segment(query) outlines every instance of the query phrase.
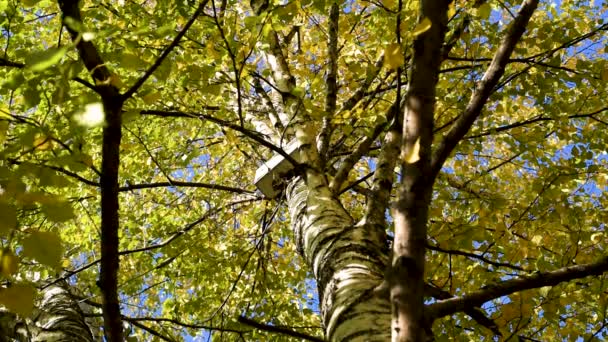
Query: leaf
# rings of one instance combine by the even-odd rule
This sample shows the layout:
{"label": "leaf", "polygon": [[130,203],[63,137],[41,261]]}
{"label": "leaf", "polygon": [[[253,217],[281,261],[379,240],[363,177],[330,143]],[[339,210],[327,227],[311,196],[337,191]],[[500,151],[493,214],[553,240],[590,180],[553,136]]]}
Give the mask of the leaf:
{"label": "leaf", "polygon": [[384,63],[389,69],[394,70],[398,68],[404,64],[404,60],[403,53],[401,46],[397,43],[391,43],[385,48],[384,53]]}
{"label": "leaf", "polygon": [[605,68],[601,71],[600,76],[601,80],[604,81],[608,81],[608,67],[606,68]]}
{"label": "leaf", "polygon": [[46,215],[48,219],[54,222],[58,222],[58,223],[67,221],[72,219],[75,217],[72,206],[69,202],[65,201],[50,203],[46,203],[42,204],[41,211]]}
{"label": "leaf", "polygon": [[8,277],[12,276],[14,274],[18,271],[19,261],[18,257],[9,249],[5,249],[0,252],[0,272],[3,276]]}
{"label": "leaf", "polygon": [[41,99],[40,94],[38,90],[35,86],[31,86],[25,89],[24,94],[23,94],[25,102],[29,109],[30,108],[31,108],[38,105]]}
{"label": "leaf", "polygon": [[543,236],[541,235],[534,235],[530,241],[536,245],[540,245],[543,239]]}
{"label": "leaf", "polygon": [[25,81],[25,77],[24,77],[22,72],[21,71],[17,71],[17,72],[11,74],[11,75],[6,82],[2,85],[11,90],[15,90]]}
{"label": "leaf", "polygon": [[32,285],[23,283],[17,283],[7,288],[0,290],[0,304],[4,305],[8,310],[26,317],[30,315],[34,308],[35,289]]}
{"label": "leaf", "polygon": [[80,125],[89,128],[97,127],[103,125],[105,122],[105,115],[102,102],[96,102],[87,104],[82,111],[77,112],[73,117],[74,121]]}
{"label": "leaf", "polygon": [[42,264],[55,268],[59,268],[61,265],[61,261],[63,254],[63,249],[60,237],[55,233],[43,231],[33,231],[27,236],[23,242],[23,255],[27,257],[35,260]]}
{"label": "leaf", "polygon": [[413,36],[416,37],[421,34],[427,31],[431,28],[432,24],[431,20],[427,17],[425,17],[422,21],[417,24],[412,33]]}
{"label": "leaf", "polygon": [[448,14],[448,19],[451,19],[456,13],[455,4],[454,6],[454,1],[451,1],[448,8],[448,11],[447,16]]}
{"label": "leaf", "polygon": [[484,3],[478,7],[476,12],[478,17],[483,20],[487,20],[490,16],[492,9],[491,5],[487,3]]}
{"label": "leaf", "polygon": [[590,240],[594,243],[597,244],[601,242],[603,237],[604,237],[605,233],[595,233],[590,236]]}
{"label": "leaf", "polygon": [[45,51],[37,52],[33,53],[26,58],[26,67],[33,71],[41,71],[46,69],[60,62],[63,57],[67,51],[67,47],[63,47],[59,48],[52,48]]}
{"label": "leaf", "polygon": [[124,124],[125,123],[130,122],[135,120],[141,116],[141,111],[139,110],[128,110],[122,114],[122,119]]}
{"label": "leaf", "polygon": [[21,1],[25,7],[32,7],[36,5],[40,0],[21,0]]}
{"label": "leaf", "polygon": [[294,87],[291,92],[291,94],[299,98],[303,97],[305,94],[305,89],[301,87]]}
{"label": "leaf", "polygon": [[52,149],[53,145],[53,141],[47,136],[43,134],[38,134],[34,139],[33,146],[35,150],[40,150],[40,151]]}
{"label": "leaf", "polygon": [[0,121],[0,144],[1,146],[4,142],[7,136],[7,132],[9,127],[9,123],[6,121]]}
{"label": "leaf", "polygon": [[138,56],[134,54],[128,53],[126,53],[122,55],[121,60],[121,66],[125,68],[130,69],[137,70],[142,68],[145,66],[145,62]]}
{"label": "leaf", "polygon": [[420,137],[418,137],[414,144],[406,153],[403,159],[406,163],[411,164],[412,164],[420,160],[420,154],[419,156],[420,148]]}
{"label": "leaf", "polygon": [[0,236],[5,236],[13,230],[17,225],[17,212],[15,206],[4,202],[0,202]]}
{"label": "leaf", "polygon": [[159,92],[152,92],[143,96],[142,98],[144,102],[145,103],[149,105],[154,103],[158,101],[161,97],[161,93]]}

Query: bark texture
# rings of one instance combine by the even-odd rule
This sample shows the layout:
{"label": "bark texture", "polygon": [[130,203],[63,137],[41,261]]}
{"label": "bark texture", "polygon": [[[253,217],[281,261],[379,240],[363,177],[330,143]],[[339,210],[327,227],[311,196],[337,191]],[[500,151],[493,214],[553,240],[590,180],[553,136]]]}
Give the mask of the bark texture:
{"label": "bark texture", "polygon": [[54,285],[44,289],[42,298],[34,315],[26,319],[21,318],[16,315],[5,310],[0,310],[0,342],[18,341],[23,342],[93,342],[98,340],[93,335],[88,325],[94,322],[87,322],[78,301],[70,294],[65,285]]}
{"label": "bark texture", "polygon": [[331,341],[387,341],[390,337],[390,307],[388,298],[373,290],[384,280],[384,272],[388,259],[384,241],[364,224],[356,224],[340,203],[333,197],[322,176],[314,177],[309,173],[305,182],[301,177],[292,180],[287,189],[287,197],[296,243],[299,251],[313,271],[318,287],[321,311],[327,339]]}

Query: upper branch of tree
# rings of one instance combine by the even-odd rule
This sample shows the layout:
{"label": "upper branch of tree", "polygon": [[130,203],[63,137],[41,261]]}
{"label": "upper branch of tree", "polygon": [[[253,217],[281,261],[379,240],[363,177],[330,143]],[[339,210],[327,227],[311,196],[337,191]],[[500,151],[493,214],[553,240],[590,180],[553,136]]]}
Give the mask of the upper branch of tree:
{"label": "upper branch of tree", "polygon": [[[327,150],[328,150],[331,138],[332,125],[329,118],[334,115],[336,108],[338,88],[337,81],[338,59],[338,44],[340,3],[336,2],[331,5],[330,9],[330,13],[328,21],[328,32],[329,36],[328,47],[328,62],[329,66],[326,80],[327,86],[326,95],[325,112],[327,116],[323,120],[323,125],[319,139],[319,152],[323,163],[325,162]],[[320,168],[324,168],[323,164]]]}
{"label": "upper branch of tree", "polygon": [[[466,314],[482,326],[492,331],[495,335],[500,336],[502,335],[496,323],[492,319],[488,318],[481,308],[477,307],[469,307],[464,310],[465,315]],[[425,289],[425,295],[429,295],[436,299],[443,300],[455,297],[450,293],[430,284],[426,284]]]}
{"label": "upper branch of tree", "polygon": [[195,329],[203,329],[213,331],[217,331],[239,333],[243,333],[248,331],[246,331],[228,328],[217,327],[203,324],[191,323],[186,323],[176,319],[167,318],[147,317],[131,317],[123,316],[123,320],[130,322],[142,322],[165,323],[169,323],[186,328]]}
{"label": "upper branch of tree", "polygon": [[[384,59],[384,55],[381,55],[374,65],[374,72],[369,75],[359,87],[343,104],[339,111],[342,112],[350,110],[354,108],[367,94],[367,92],[372,83],[377,77],[382,67]],[[374,93],[370,95],[375,95],[376,91]]]}
{"label": "upper branch of tree", "polygon": [[175,111],[151,110],[143,110],[139,113],[143,115],[150,115],[168,117],[185,117],[202,119],[210,121],[224,127],[226,127],[239,132],[282,156],[293,165],[297,167],[301,165],[282,149],[279,147],[266,140],[258,133],[240,126],[212,116],[200,113],[190,113]]}
{"label": "upper branch of tree", "polygon": [[427,306],[430,320],[436,319],[459,312],[471,307],[480,306],[488,301],[520,291],[548,286],[554,286],[560,283],[576,279],[594,275],[600,275],[608,271],[608,256],[606,256],[594,263],[565,267],[549,272],[539,272],[530,276],[523,276],[490,285],[482,289],[463,296],[442,300]]}
{"label": "upper branch of tree", "polygon": [[254,191],[217,184],[202,183],[196,182],[188,182],[171,180],[167,182],[148,183],[136,184],[129,184],[125,186],[118,188],[121,192],[134,190],[139,189],[146,189],[164,187],[180,187],[178,186],[189,187],[204,188],[214,190],[218,190],[236,193],[241,194],[250,194],[254,193]]}
{"label": "upper branch of tree", "polygon": [[505,37],[498,49],[491,63],[477,88],[472,95],[470,100],[463,114],[458,118],[444,138],[433,155],[431,163],[431,177],[435,178],[443,164],[458,143],[468,131],[481,112],[487,100],[494,90],[494,88],[504,73],[505,68],[508,63],[509,58],[515,47],[525,31],[527,25],[538,4],[538,0],[525,0],[517,16],[509,28]]}
{"label": "upper branch of tree", "polygon": [[179,43],[188,30],[199,16],[202,14],[205,6],[209,0],[202,0],[199,5],[192,17],[188,21],[183,28],[177,35],[171,43],[170,45],[165,48],[165,49],[155,62],[150,67],[141,78],[138,79],[122,96],[123,101],[131,97],[144,83],[154,72],[161,65],[163,61],[173,50]]}
{"label": "upper branch of tree", "polygon": [[451,249],[445,249],[438,246],[427,244],[426,248],[435,251],[452,255],[458,255],[466,257],[472,259],[478,260],[493,266],[498,267],[503,267],[511,269],[520,272],[525,271],[521,266],[514,265],[507,263],[494,261],[487,258],[481,255],[475,253],[457,250]]}
{"label": "upper branch of tree", "polygon": [[[7,59],[0,57],[0,66],[12,67],[16,68],[21,69],[25,67],[25,63],[11,61]],[[74,77],[71,79],[77,82],[94,91],[98,91],[97,90],[94,85],[93,85],[87,81],[79,77]]]}
{"label": "upper branch of tree", "polygon": [[[468,136],[463,139],[472,139],[482,137],[516,128],[539,122],[547,121],[551,121],[558,120],[558,118],[553,118],[547,117],[539,116],[534,118],[505,125],[494,128],[489,129],[480,133]],[[608,111],[608,107],[603,107],[592,112],[579,114],[574,114],[566,116],[568,119],[583,118],[588,118],[595,119],[594,116],[603,112]]]}
{"label": "upper branch of tree", "polygon": [[[123,101],[118,90],[111,82],[112,76],[93,43],[80,38],[80,34],[68,24],[67,28],[78,50],[80,57],[88,71],[92,74],[97,91],[101,96],[103,103],[106,124],[103,129],[102,156],[102,161],[100,181],[101,193],[101,257],[100,286],[102,290],[103,299],[104,332],[109,342],[123,342],[123,333],[118,296],[118,289],[117,276],[119,268],[119,256],[118,252],[119,240],[118,234],[119,226],[118,171],[119,173],[121,130],[122,125],[121,110]],[[78,23],[82,22],[79,7],[79,0],[60,0],[59,5],[64,19],[69,18]]]}
{"label": "upper branch of tree", "polygon": [[25,64],[18,62],[14,62],[9,60],[5,58],[0,57],[0,66],[10,67],[21,68],[25,67]]}
{"label": "upper branch of tree", "polygon": [[[110,85],[111,73],[105,64],[93,43],[79,38],[79,33],[68,26],[66,26],[71,36],[73,41],[77,43],[76,47],[82,60],[86,67],[93,77],[95,85]],[[78,22],[82,22],[78,2],[80,1],[70,0],[60,0],[59,3],[63,18],[69,17]],[[115,87],[105,87],[107,88],[116,91]],[[96,87],[97,91],[99,91],[98,87]]]}
{"label": "upper branch of tree", "polygon": [[[343,160],[341,165],[334,178],[330,183],[330,190],[335,193],[340,191],[342,185],[347,178],[349,173],[362,156],[368,153],[372,144],[386,127],[388,123],[384,122],[376,125],[371,135],[365,137],[353,152],[348,157]],[[390,117],[389,121],[393,119]]]}
{"label": "upper branch of tree", "polygon": [[384,229],[386,218],[384,214],[389,202],[394,179],[394,171],[399,155],[399,150],[401,142],[401,127],[396,114],[400,111],[401,105],[395,101],[388,111],[387,116],[387,120],[390,124],[389,130],[385,136],[381,151],[378,157],[377,162],[372,181],[371,193],[372,195],[368,200],[365,213],[365,223],[375,226],[379,229]]}
{"label": "upper branch of tree", "polygon": [[241,323],[249,325],[260,330],[279,333],[285,335],[302,339],[309,341],[318,342],[324,342],[324,340],[320,338],[299,332],[284,327],[280,327],[275,325],[270,325],[261,323],[243,316],[239,316],[238,321]]}

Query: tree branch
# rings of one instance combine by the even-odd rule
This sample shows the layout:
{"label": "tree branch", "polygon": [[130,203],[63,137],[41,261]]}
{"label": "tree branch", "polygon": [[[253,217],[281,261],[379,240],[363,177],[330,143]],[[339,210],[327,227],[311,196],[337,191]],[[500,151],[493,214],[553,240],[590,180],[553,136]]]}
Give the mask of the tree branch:
{"label": "tree branch", "polygon": [[244,134],[246,136],[284,157],[288,161],[297,168],[301,165],[281,148],[264,139],[259,133],[221,119],[208,115],[200,113],[190,113],[175,111],[151,110],[142,110],[139,114],[146,115],[164,116],[167,117],[171,116],[178,117],[186,117],[202,119],[210,121],[224,127],[226,127]]}
{"label": "tree branch", "polygon": [[278,333],[293,337],[315,342],[323,342],[326,341],[320,338],[303,333],[292,330],[284,327],[280,327],[266,324],[258,322],[243,316],[239,316],[238,321],[241,323],[251,326],[260,330]]}
{"label": "tree branch", "polygon": [[144,83],[154,72],[179,43],[182,38],[195,21],[203,12],[205,6],[209,0],[202,0],[199,5],[192,17],[188,21],[183,28],[177,35],[171,43],[162,53],[150,68],[146,71],[144,75],[136,81],[134,85],[125,92],[122,96],[122,101],[129,99]]}
{"label": "tree branch", "polygon": [[[464,310],[464,313],[470,317],[474,320],[480,325],[492,331],[496,336],[502,336],[502,335],[496,324],[492,319],[488,318],[481,308],[477,307],[472,307]],[[437,299],[443,300],[455,297],[452,294],[433,285],[427,284],[425,286],[425,294]]]}
{"label": "tree branch", "polygon": [[139,189],[146,189],[164,187],[178,187],[180,186],[187,187],[204,188],[214,190],[218,190],[236,193],[241,194],[253,194],[253,191],[232,187],[216,184],[203,183],[195,182],[189,182],[170,180],[172,181],[166,182],[149,183],[135,184],[129,184],[125,186],[119,188],[119,192],[129,191]]}
{"label": "tree branch", "polygon": [[0,67],[10,67],[21,68],[25,67],[25,65],[24,63],[16,62],[11,61],[5,58],[0,57]]}
{"label": "tree branch", "polygon": [[[67,29],[76,45],[80,58],[93,77],[96,88],[102,99],[105,117],[105,125],[103,129],[102,148],[102,161],[100,181],[101,193],[101,260],[100,281],[103,297],[104,334],[109,342],[123,342],[123,330],[118,297],[118,286],[119,256],[118,252],[119,244],[119,205],[118,178],[120,159],[120,148],[122,119],[121,114],[123,101],[118,90],[111,82],[112,74],[106,66],[95,46],[90,42],[80,38],[80,34],[67,25]],[[82,24],[78,0],[58,0],[64,22],[68,18]]]}
{"label": "tree branch", "polygon": [[430,178],[435,178],[439,172],[445,161],[479,116],[484,106],[504,72],[510,56],[526,29],[528,23],[538,4],[538,0],[525,0],[517,16],[509,28],[506,36],[497,51],[491,63],[483,77],[478,87],[474,92],[464,112],[456,121],[439,145],[432,157]]}
{"label": "tree branch", "polygon": [[554,286],[560,283],[594,275],[600,275],[608,271],[608,256],[605,256],[598,261],[594,263],[565,267],[549,272],[539,272],[531,276],[523,276],[516,279],[512,279],[490,285],[482,289],[463,296],[442,300],[427,306],[428,317],[431,321],[436,319],[462,311],[468,308],[483,305],[485,302],[520,291],[548,286]]}
{"label": "tree branch", "polygon": [[[349,156],[343,160],[341,165],[334,178],[330,183],[330,190],[334,193],[340,191],[342,185],[347,178],[349,173],[357,162],[368,152],[372,144],[386,127],[387,125],[387,121],[377,125],[370,136],[366,136],[363,140]],[[388,118],[389,122],[393,118]]]}
{"label": "tree branch", "polygon": [[323,170],[326,159],[326,155],[331,139],[331,133],[333,129],[330,118],[334,116],[336,108],[338,88],[337,81],[338,59],[339,58],[338,51],[339,20],[340,8],[340,2],[334,2],[330,8],[330,14],[328,20],[328,32],[329,36],[328,47],[328,69],[326,81],[327,85],[326,94],[325,113],[326,117],[323,118],[323,127],[319,136],[319,140],[318,145],[322,163],[321,167]]}

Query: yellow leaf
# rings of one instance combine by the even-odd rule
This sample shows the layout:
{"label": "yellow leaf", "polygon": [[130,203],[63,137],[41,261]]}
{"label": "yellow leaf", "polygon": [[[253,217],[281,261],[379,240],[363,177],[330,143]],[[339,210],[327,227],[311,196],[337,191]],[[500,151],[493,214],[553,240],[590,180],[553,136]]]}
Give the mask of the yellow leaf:
{"label": "yellow leaf", "polygon": [[385,48],[384,55],[384,63],[389,69],[393,70],[398,68],[404,64],[404,59],[402,49],[399,43],[391,43]]}
{"label": "yellow leaf", "polygon": [[9,310],[23,316],[29,316],[34,308],[34,301],[35,291],[34,287],[28,284],[13,284],[13,285],[0,291],[0,303]]}
{"label": "yellow leaf", "polygon": [[543,236],[539,235],[536,235],[532,237],[531,241],[536,245],[540,245],[543,239]]}
{"label": "yellow leaf", "polygon": [[600,77],[602,81],[608,81],[608,68],[606,68],[601,72]]}
{"label": "yellow leaf", "polygon": [[395,8],[396,2],[395,0],[383,0],[382,3],[386,8],[391,9]]}
{"label": "yellow leaf", "polygon": [[422,21],[417,24],[412,33],[413,36],[415,37],[427,31],[431,28],[432,24],[431,20],[427,17],[425,17]]}
{"label": "yellow leaf", "polygon": [[1,254],[0,267],[0,272],[3,276],[8,277],[12,276],[14,274],[18,271],[19,261],[18,257],[14,255],[12,251],[8,249],[4,249]]}
{"label": "yellow leaf", "polygon": [[403,160],[407,163],[412,164],[420,160],[420,154],[419,156],[420,148],[420,137],[418,137],[416,141],[412,147],[411,147],[408,152],[407,150]]}
{"label": "yellow leaf", "polygon": [[590,238],[593,243],[597,243],[596,244],[601,242],[604,235],[604,233],[593,233]]}
{"label": "yellow leaf", "polygon": [[35,137],[33,145],[35,150],[48,150],[52,148],[53,147],[52,142],[52,141],[48,136],[41,134],[39,134]]}
{"label": "yellow leaf", "polygon": [[120,78],[117,74],[113,73],[110,77],[110,84],[118,89],[122,88],[124,84],[123,83]]}
{"label": "yellow leaf", "polygon": [[447,16],[448,14],[448,19],[452,18],[455,14],[456,12],[455,8],[454,1],[451,1],[449,6]]}

